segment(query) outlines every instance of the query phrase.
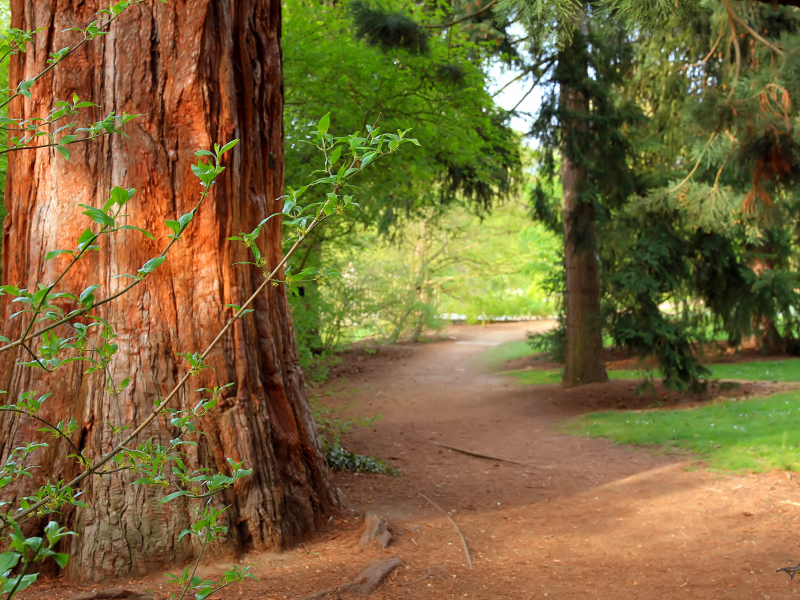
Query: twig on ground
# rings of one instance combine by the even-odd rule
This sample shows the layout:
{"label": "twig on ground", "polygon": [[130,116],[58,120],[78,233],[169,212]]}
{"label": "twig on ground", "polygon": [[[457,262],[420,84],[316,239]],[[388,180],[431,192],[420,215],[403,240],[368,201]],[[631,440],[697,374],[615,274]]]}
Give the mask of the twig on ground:
{"label": "twig on ground", "polygon": [[443,582],[447,580],[440,574],[432,569],[427,569],[423,576],[405,585],[410,586],[425,580],[431,577],[434,577]]}
{"label": "twig on ground", "polygon": [[512,460],[475,452],[435,442],[434,443],[438,446],[473,457],[502,462],[506,462],[523,466],[528,466],[543,469],[552,469],[552,466],[544,466]]}
{"label": "twig on ground", "polygon": [[681,529],[681,534],[693,543],[697,545],[701,545],[700,544],[682,530]]}
{"label": "twig on ground", "polygon": [[473,569],[473,565],[465,537],[458,526],[449,514],[445,511],[437,504],[432,500],[420,492],[419,495],[442,513],[450,522],[460,537],[465,555],[470,569]]}

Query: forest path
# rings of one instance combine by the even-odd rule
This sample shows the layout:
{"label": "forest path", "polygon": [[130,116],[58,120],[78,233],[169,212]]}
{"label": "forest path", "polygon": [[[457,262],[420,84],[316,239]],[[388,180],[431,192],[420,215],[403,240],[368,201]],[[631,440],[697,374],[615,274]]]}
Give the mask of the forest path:
{"label": "forest path", "polygon": [[[585,406],[632,396],[635,383],[619,381],[567,390],[557,385],[525,386],[510,377],[493,373],[482,353],[498,342],[524,340],[526,331],[549,326],[546,322],[449,328],[445,340],[423,344],[380,347],[374,355],[359,349],[347,352],[320,394],[323,405],[350,408],[342,415],[383,416],[368,427],[355,427],[342,440],[347,450],[381,457],[403,472],[399,477],[336,472],[335,479],[347,503],[316,538],[283,553],[253,552],[237,558],[241,565],[252,564],[257,579],[215,594],[211,600],[295,600],[353,579],[370,563],[395,555],[405,562],[370,598],[374,600],[513,599],[678,599],[773,600],[798,597],[800,582],[774,570],[800,561],[800,478],[781,472],[738,476],[705,471],[697,460],[560,433],[553,425],[586,411]],[[358,544],[366,510],[386,516],[395,537],[386,551],[373,547],[362,552]],[[68,599],[78,591],[96,590],[47,579],[30,596],[37,600]],[[171,590],[160,570],[145,578],[120,583],[132,589],[153,589],[164,599]],[[458,535],[448,520],[418,494],[422,493],[450,513],[467,540],[475,568],[469,570]],[[232,558],[207,556],[198,574],[217,578]],[[443,448],[440,443],[525,464],[477,458]],[[330,599],[360,597],[350,593],[328,595]],[[174,572],[185,565],[163,565],[164,572]]]}
{"label": "forest path", "polygon": [[[580,413],[580,405],[590,396],[622,394],[625,381],[566,390],[557,385],[523,386],[509,377],[491,373],[480,356],[491,344],[525,339],[526,331],[549,325],[535,322],[477,327],[459,326],[448,329],[451,340],[382,349],[373,357],[346,358],[347,381],[331,382],[325,405],[352,406],[348,413],[366,417],[380,412],[381,418],[369,427],[355,428],[343,440],[347,450],[379,456],[403,471],[401,477],[337,474],[336,481],[346,495],[351,524],[369,509],[385,516],[396,530],[397,544],[387,552],[405,559],[407,569],[375,594],[374,598],[699,598],[752,599],[793,597],[800,587],[774,570],[800,560],[800,488],[786,473],[734,476],[696,469],[696,461],[661,455],[649,450],[559,433],[552,425]],[[475,569],[468,570],[460,542],[447,520],[419,496],[420,491],[452,514],[468,541]],[[369,559],[358,557],[355,534],[339,551],[358,563],[337,576],[341,581],[355,575]],[[519,462],[526,466],[477,458],[448,450],[438,443]],[[427,569],[445,575],[444,581],[433,577],[408,585],[426,574]]]}

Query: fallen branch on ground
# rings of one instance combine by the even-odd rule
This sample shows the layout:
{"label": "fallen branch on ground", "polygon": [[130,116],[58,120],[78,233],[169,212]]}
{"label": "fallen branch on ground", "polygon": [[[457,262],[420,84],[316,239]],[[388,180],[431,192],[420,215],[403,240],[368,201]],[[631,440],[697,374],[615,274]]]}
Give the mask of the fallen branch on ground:
{"label": "fallen branch on ground", "polygon": [[445,511],[437,504],[432,500],[420,492],[419,495],[446,516],[460,537],[465,555],[470,569],[473,569],[473,565],[465,537],[458,526],[449,514]]}
{"label": "fallen branch on ground", "polygon": [[552,466],[543,466],[530,463],[526,463],[479,453],[435,442],[434,443],[438,446],[473,457],[502,462],[506,462],[523,466],[528,466],[543,469],[552,469]]}
{"label": "fallen branch on ground", "polygon": [[371,593],[396,569],[404,564],[401,559],[394,557],[389,559],[373,563],[361,572],[358,577],[351,581],[336,587],[312,593],[299,600],[317,600],[331,594],[341,594],[353,590],[358,591],[365,596]]}
{"label": "fallen branch on ground", "polygon": [[425,580],[431,577],[435,577],[437,579],[442,582],[446,581],[445,577],[441,574],[437,572],[432,569],[427,569],[422,577],[419,578],[406,585],[410,586]]}

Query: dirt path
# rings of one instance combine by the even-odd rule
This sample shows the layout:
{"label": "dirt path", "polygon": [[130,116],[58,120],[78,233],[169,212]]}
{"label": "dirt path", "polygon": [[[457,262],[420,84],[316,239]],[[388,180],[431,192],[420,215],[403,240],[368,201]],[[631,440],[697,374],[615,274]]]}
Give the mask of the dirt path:
{"label": "dirt path", "polygon": [[[336,405],[354,404],[354,414],[383,416],[369,429],[354,429],[346,440],[349,449],[387,458],[404,472],[402,477],[339,475],[338,480],[355,515],[371,509],[381,512],[401,531],[395,553],[409,562],[408,572],[397,577],[404,582],[416,580],[429,568],[442,568],[450,574],[446,584],[433,577],[408,588],[387,586],[382,597],[425,598],[463,597],[480,598],[783,598],[800,590],[785,574],[774,574],[775,568],[800,560],[800,506],[779,501],[800,501],[800,488],[785,474],[733,477],[693,469],[693,463],[607,442],[560,434],[550,428],[556,421],[574,415],[584,393],[598,394],[596,389],[563,390],[557,386],[525,387],[479,368],[478,356],[488,343],[521,340],[533,324],[509,324],[486,327],[455,327],[449,332],[459,339],[418,346],[411,354],[350,377],[343,393],[330,398]],[[475,570],[467,570],[459,541],[447,522],[417,495],[422,491],[451,513],[465,534],[474,557]],[[470,457],[439,447],[439,443],[539,466],[524,466]]]}
{"label": "dirt path", "polygon": [[[336,479],[347,500],[347,510],[331,524],[330,531],[287,554],[249,554],[242,561],[255,563],[259,581],[219,598],[295,598],[351,579],[372,561],[395,555],[406,562],[372,597],[376,599],[523,599],[538,598],[623,599],[715,598],[769,600],[796,596],[800,583],[774,570],[800,560],[800,488],[788,473],[728,477],[696,468],[696,463],[604,441],[560,434],[551,425],[579,413],[582,395],[612,395],[632,387],[624,381],[571,391],[555,386],[524,387],[509,378],[488,373],[478,355],[493,343],[523,339],[534,324],[506,324],[487,327],[453,327],[450,332],[456,339],[384,350],[353,359],[347,366],[346,381],[333,381],[322,401],[333,406],[352,405],[350,415],[383,415],[371,427],[354,429],[345,438],[346,449],[382,457],[403,471],[401,477],[337,474]],[[394,530],[395,542],[387,551],[357,548],[362,516],[369,509],[385,516]],[[466,536],[475,566],[469,570],[457,534],[443,516],[419,496],[420,491],[448,511]],[[445,449],[439,443],[516,461],[525,465],[476,458]],[[216,565],[207,565],[204,575],[213,573]],[[158,590],[161,580],[150,583]]]}

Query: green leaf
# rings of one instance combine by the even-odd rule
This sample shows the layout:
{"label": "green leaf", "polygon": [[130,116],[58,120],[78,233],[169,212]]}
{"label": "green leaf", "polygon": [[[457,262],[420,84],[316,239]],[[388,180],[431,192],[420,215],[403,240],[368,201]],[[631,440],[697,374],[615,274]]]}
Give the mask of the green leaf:
{"label": "green leaf", "polygon": [[150,484],[154,483],[152,479],[153,478],[146,477],[135,480],[130,484],[132,485],[137,485]]}
{"label": "green leaf", "polygon": [[343,147],[342,145],[338,145],[333,151],[330,157],[329,161],[332,167],[339,159],[340,159]]}
{"label": "green leaf", "polygon": [[152,272],[162,264],[166,261],[166,257],[160,256],[149,260],[139,269],[138,273],[148,274]]}
{"label": "green leaf", "polygon": [[172,231],[174,235],[178,235],[180,231],[180,226],[178,222],[173,220],[165,220],[165,225]]}
{"label": "green leaf", "polygon": [[18,552],[7,552],[0,553],[0,574],[4,574],[16,566],[21,556]]}
{"label": "green leaf", "polygon": [[377,152],[371,152],[366,154],[365,154],[361,162],[361,167],[362,169],[369,165],[376,157],[377,156]]}
{"label": "green leaf", "polygon": [[193,218],[194,214],[194,210],[190,212],[183,215],[179,218],[178,222],[182,232],[186,228]]}
{"label": "green leaf", "polygon": [[239,139],[235,139],[226,144],[220,149],[219,154],[221,155],[225,153],[230,150],[238,144],[240,140]]}
{"label": "green leaf", "polygon": [[329,128],[330,124],[330,112],[329,112],[319,120],[318,125],[318,129],[319,137],[324,136],[327,132]]}
{"label": "green leaf", "polygon": [[62,569],[66,568],[69,559],[69,555],[65,553],[54,553],[52,556],[55,561]]}
{"label": "green leaf", "polygon": [[83,250],[95,237],[95,235],[90,228],[86,228],[82,233],[77,241],[78,249]]}
{"label": "green leaf", "polygon": [[38,574],[23,575],[21,582],[17,585],[18,578],[16,577],[8,579],[2,586],[0,589],[0,594],[6,594],[16,587],[15,595],[20,592],[26,589],[37,580]]}
{"label": "green leaf", "polygon": [[100,288],[100,285],[91,285],[82,292],[79,297],[79,301],[84,307],[89,308],[93,304],[95,299],[94,296],[93,291]]}
{"label": "green leaf", "polygon": [[184,490],[180,490],[180,491],[170,494],[162,499],[159,503],[164,504],[178,497],[186,495],[192,495],[189,491]]}
{"label": "green leaf", "polygon": [[65,147],[61,145],[57,145],[56,148],[63,158],[68,161],[70,157],[70,151]]}
{"label": "green leaf", "polygon": [[126,225],[119,227],[119,230],[134,230],[138,231],[150,239],[156,239],[153,235],[147,231],[141,228],[135,226],[129,225]]}
{"label": "green leaf", "polygon": [[88,216],[95,222],[102,225],[110,227],[114,227],[115,223],[114,219],[101,210],[87,205],[81,204],[79,205],[87,209],[82,213]]}
{"label": "green leaf", "polygon": [[69,250],[54,250],[47,253],[45,257],[45,261],[48,261],[62,254],[68,254],[74,258],[74,253]]}
{"label": "green leaf", "polygon": [[115,203],[121,207],[125,205],[136,193],[136,188],[126,189],[122,188],[116,185],[111,191],[110,195],[110,199]]}

